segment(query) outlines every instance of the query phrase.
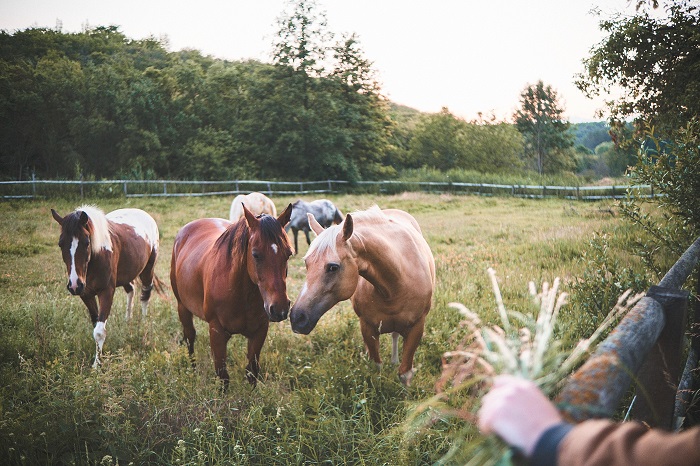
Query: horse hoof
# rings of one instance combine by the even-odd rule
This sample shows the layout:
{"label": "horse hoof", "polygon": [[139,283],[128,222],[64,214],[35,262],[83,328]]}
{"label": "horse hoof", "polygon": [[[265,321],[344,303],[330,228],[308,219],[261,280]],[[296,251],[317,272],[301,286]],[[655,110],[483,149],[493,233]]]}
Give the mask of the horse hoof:
{"label": "horse hoof", "polygon": [[403,385],[407,387],[410,386],[412,380],[415,373],[415,369],[411,369],[411,370],[399,375],[400,380]]}

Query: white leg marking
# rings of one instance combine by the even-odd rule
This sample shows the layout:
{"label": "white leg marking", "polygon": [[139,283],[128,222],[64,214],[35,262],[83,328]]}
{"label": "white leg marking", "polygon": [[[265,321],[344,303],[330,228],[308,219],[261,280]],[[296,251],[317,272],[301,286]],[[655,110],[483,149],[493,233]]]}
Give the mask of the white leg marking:
{"label": "white leg marking", "polygon": [[142,316],[146,317],[145,316],[147,315],[148,305],[148,300],[144,300],[146,301],[141,301],[141,304]]}
{"label": "white leg marking", "polygon": [[96,344],[96,354],[95,361],[92,368],[95,368],[101,364],[100,357],[105,339],[106,339],[106,331],[104,322],[97,322],[97,323],[94,329],[93,334]]}
{"label": "white leg marking", "polygon": [[[130,319],[132,315],[133,303],[134,291],[132,287],[132,291],[128,292],[127,295],[126,319],[126,321]],[[132,286],[133,288],[133,284],[132,282]]]}
{"label": "white leg marking", "polygon": [[392,332],[392,355],[391,360],[392,364],[398,364],[399,362],[398,351],[398,343],[399,333],[397,332]]}
{"label": "white leg marking", "polygon": [[78,245],[78,238],[74,237],[72,241],[70,250],[71,260],[71,266],[69,276],[69,286],[75,291],[77,287],[78,277],[76,269],[75,260],[75,255]]}

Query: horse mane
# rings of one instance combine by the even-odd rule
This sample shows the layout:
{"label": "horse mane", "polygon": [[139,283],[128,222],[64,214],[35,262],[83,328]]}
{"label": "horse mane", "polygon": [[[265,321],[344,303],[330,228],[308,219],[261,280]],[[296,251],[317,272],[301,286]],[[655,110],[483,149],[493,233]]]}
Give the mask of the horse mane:
{"label": "horse mane", "polygon": [[[103,211],[94,205],[83,205],[75,209],[74,221],[74,225],[71,221],[70,228],[75,230],[78,226],[80,216],[79,212],[85,212],[89,218],[88,229],[91,238],[90,245],[93,254],[97,254],[103,249],[112,250],[112,243],[109,224]],[[90,224],[92,224],[92,231],[90,231]]]}
{"label": "horse mane", "polygon": [[[247,253],[248,243],[250,232],[247,222],[243,216],[240,220],[227,227],[225,231],[218,237],[215,243],[216,249],[225,249],[227,261],[230,261],[234,255],[242,257]],[[290,249],[289,240],[276,219],[268,214],[263,214],[259,217],[260,223],[260,229],[264,239],[268,242]]]}
{"label": "horse mane", "polygon": [[[313,240],[304,258],[305,259],[315,254],[321,254],[328,250],[336,254],[336,237],[341,234],[344,223],[343,223],[331,225]],[[351,213],[353,220],[359,220],[374,223],[386,222],[387,217],[376,204],[366,210]],[[357,238],[360,242],[364,244],[364,236],[355,228],[352,235]]]}

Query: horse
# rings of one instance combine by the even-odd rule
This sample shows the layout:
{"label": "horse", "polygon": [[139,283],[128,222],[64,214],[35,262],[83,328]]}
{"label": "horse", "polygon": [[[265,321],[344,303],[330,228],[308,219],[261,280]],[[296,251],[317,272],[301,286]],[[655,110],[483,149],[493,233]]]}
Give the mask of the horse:
{"label": "horse", "polygon": [[259,192],[253,192],[246,195],[241,194],[235,197],[231,203],[229,219],[231,222],[235,222],[244,216],[242,206],[244,205],[256,216],[265,213],[274,217],[277,217],[277,211],[274,203],[270,198]]}
{"label": "horse", "polygon": [[248,339],[246,377],[255,386],[258,377],[260,353],[267,335],[270,321],[277,322],[287,319],[290,303],[286,290],[287,262],[292,253],[290,240],[282,228],[290,219],[292,208],[291,203],[278,218],[264,214],[257,217],[243,205],[244,216],[234,224],[224,219],[208,218],[194,220],[186,225],[178,232],[174,241],[170,274],[172,289],[177,300],[177,309],[189,355],[193,358],[196,333],[192,320],[195,315],[208,323],[211,349],[216,374],[223,382],[225,391],[229,383],[229,375],[226,368],[226,345],[232,334],[241,334]]}
{"label": "horse", "polygon": [[289,225],[285,228],[287,232],[291,228],[294,238],[294,242],[295,252],[298,251],[298,231],[304,231],[308,246],[311,242],[309,234],[310,230],[307,214],[311,213],[319,224],[326,228],[333,224],[340,224],[343,220],[342,213],[330,200],[324,199],[307,202],[300,200],[296,201],[293,205],[293,209],[291,219]]}
{"label": "horse", "polygon": [[404,385],[409,386],[414,373],[413,358],[423,333],[426,316],[430,310],[435,286],[435,262],[431,251],[416,220],[409,213],[395,209],[381,210],[375,206],[367,210],[347,215],[341,225],[333,225],[324,230],[311,214],[307,215],[309,224],[317,236],[311,244],[304,258],[307,274],[303,287],[290,312],[291,327],[295,333],[310,334],[324,313],[340,301],[351,299],[352,306],[359,319],[362,336],[371,359],[380,367],[379,334],[392,333],[392,364],[398,364],[398,336],[403,336],[403,350],[398,376]]}
{"label": "horse", "polygon": [[93,327],[93,336],[96,343],[96,354],[93,367],[98,367],[106,335],[106,322],[110,313],[116,288],[123,287],[127,294],[126,319],[130,318],[132,313],[135,279],[139,277],[141,284],[141,303],[142,315],[146,316],[148,303],[155,283],[157,292],[162,285],[154,272],[159,246],[159,231],[155,220],[143,210],[131,208],[119,209],[106,214],[96,206],[84,205],[64,217],[60,216],[55,209],[51,209],[52,217],[62,226],[58,244],[68,273],[67,290],[73,295],[79,296],[87,307]]}

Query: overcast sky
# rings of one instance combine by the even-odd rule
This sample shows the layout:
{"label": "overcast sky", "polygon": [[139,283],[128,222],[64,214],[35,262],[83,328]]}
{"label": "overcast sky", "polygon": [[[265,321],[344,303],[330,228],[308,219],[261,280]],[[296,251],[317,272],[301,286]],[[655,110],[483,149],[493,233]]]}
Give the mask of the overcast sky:
{"label": "overcast sky", "polygon": [[[446,106],[454,114],[467,119],[476,118],[478,112],[508,118],[518,106],[521,90],[541,79],[558,92],[567,117],[573,122],[593,121],[602,101],[589,101],[573,84],[575,74],[583,71],[582,60],[589,56],[590,49],[604,38],[597,24],[616,12],[631,11],[628,0],[317,0],[319,9],[326,12],[329,30],[339,36],[343,33],[357,33],[366,58],[373,62],[385,95],[393,101],[427,112],[436,112]],[[200,50],[203,54],[231,60],[253,58],[269,62],[272,38],[277,30],[276,20],[287,6],[286,0],[198,0],[186,2],[175,0],[0,0],[0,28],[10,33],[30,27],[60,28],[65,32],[79,32],[86,27],[117,25],[130,38],[167,37],[172,51],[188,48]],[[598,8],[600,17],[590,13]]]}

